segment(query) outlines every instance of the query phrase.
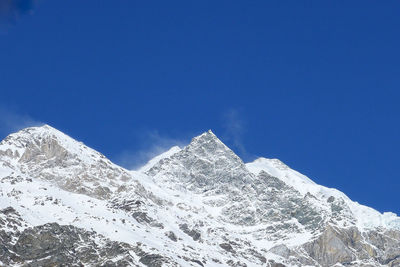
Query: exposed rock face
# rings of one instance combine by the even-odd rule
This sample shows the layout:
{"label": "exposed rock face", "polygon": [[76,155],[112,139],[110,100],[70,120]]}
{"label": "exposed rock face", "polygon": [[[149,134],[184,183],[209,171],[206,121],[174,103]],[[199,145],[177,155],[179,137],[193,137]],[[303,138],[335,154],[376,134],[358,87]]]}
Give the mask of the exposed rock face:
{"label": "exposed rock face", "polygon": [[318,185],[276,159],[259,159],[246,165],[210,131],[193,139],[189,145],[181,149],[176,147],[152,160],[139,171],[128,171],[112,163],[101,154],[47,125],[23,130],[8,137],[0,143],[0,266],[275,266],[400,266],[400,219],[393,213],[383,214],[354,202],[341,192]]}
{"label": "exposed rock face", "polygon": [[0,226],[4,229],[0,231],[0,262],[6,266],[19,265],[34,267],[49,266],[140,266],[141,262],[148,266],[161,266],[164,264],[171,266],[177,266],[177,264],[167,257],[158,254],[154,252],[150,253],[145,251],[143,245],[139,243],[131,244],[112,241],[100,235],[93,231],[87,231],[83,229],[69,225],[60,225],[56,223],[50,223],[34,227],[30,227],[12,207],[9,207],[0,211]]}
{"label": "exposed rock face", "polygon": [[76,265],[100,265],[104,261],[118,257],[120,259],[112,264],[116,266],[121,265],[129,266],[134,263],[132,257],[128,252],[129,246],[124,247],[123,244],[119,244],[111,242],[107,242],[102,246],[95,242],[94,238],[96,234],[83,231],[72,226],[61,226],[54,223],[26,229],[19,235],[17,243],[13,246],[15,254],[19,255],[18,260],[21,262],[29,261],[31,266],[49,266],[53,264]]}
{"label": "exposed rock face", "polygon": [[69,191],[84,194],[102,199],[109,198],[112,192],[120,186],[122,182],[130,179],[129,173],[122,168],[112,163],[103,155],[72,139],[55,129],[47,125],[42,127],[28,128],[16,134],[11,135],[1,142],[0,147],[0,154],[4,158],[16,162],[12,167],[16,167],[31,177],[40,178],[56,183],[62,188]]}
{"label": "exposed rock face", "polygon": [[353,257],[352,252],[346,245],[344,242],[349,241],[351,242],[353,240],[342,240],[339,235],[332,227],[328,226],[321,236],[315,241],[310,244],[305,246],[306,250],[312,258],[324,266],[329,266],[333,265],[338,262],[343,263],[349,263],[356,259]]}
{"label": "exposed rock face", "polygon": [[140,266],[139,262],[143,263],[148,266],[162,266],[162,264],[167,264],[176,265],[169,258],[156,254],[151,254],[145,253],[138,245],[134,246],[124,243],[111,241],[93,232],[89,232],[72,226],[61,226],[56,223],[52,223],[34,227],[28,228],[21,232],[17,232],[14,237],[18,241],[13,245],[3,239],[0,240],[1,252],[1,261],[7,265],[14,265],[22,264],[26,266],[38,267],[43,266]]}
{"label": "exposed rock face", "polygon": [[210,194],[217,194],[231,188],[232,185],[239,187],[245,187],[253,180],[253,176],[248,172],[242,160],[227,147],[210,131],[209,131],[191,140],[193,141],[182,150],[168,158],[163,159],[147,172],[148,175],[160,182],[165,181],[173,181],[174,185],[178,185],[186,189],[201,193],[211,191]]}
{"label": "exposed rock face", "polygon": [[328,225],[323,234],[313,241],[304,245],[303,248],[308,252],[310,256],[323,266],[332,266],[336,263],[351,264],[357,260],[361,263],[365,262],[366,265],[371,259],[374,259],[376,265],[372,265],[370,266],[382,265],[395,266],[400,262],[398,261],[400,254],[399,231],[391,231],[383,233],[378,230],[373,230],[361,233],[356,227],[346,228],[347,229],[336,228]]}

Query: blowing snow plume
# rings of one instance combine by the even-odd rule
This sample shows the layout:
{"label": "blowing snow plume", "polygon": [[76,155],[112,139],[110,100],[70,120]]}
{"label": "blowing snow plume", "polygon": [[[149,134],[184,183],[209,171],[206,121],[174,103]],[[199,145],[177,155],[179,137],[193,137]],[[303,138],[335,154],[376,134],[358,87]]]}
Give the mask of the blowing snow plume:
{"label": "blowing snow plume", "polygon": [[157,156],[167,151],[175,146],[184,147],[190,142],[190,138],[186,136],[182,136],[178,138],[169,137],[161,134],[156,130],[144,130],[137,132],[135,138],[140,141],[140,143],[145,145],[136,150],[128,150],[124,151],[119,155],[117,156],[116,160],[119,164],[128,169],[135,170],[139,168],[144,166],[148,161]]}
{"label": "blowing snow plume", "polygon": [[38,121],[25,114],[20,114],[18,113],[14,110],[8,107],[7,108],[0,106],[0,141],[7,135],[14,132],[18,131],[24,128],[35,126],[40,126],[44,124],[44,123]]}
{"label": "blowing snow plume", "polygon": [[222,125],[225,130],[224,134],[226,139],[237,149],[242,156],[246,155],[247,153],[244,147],[242,142],[242,138],[244,131],[244,122],[240,110],[236,109],[229,109],[224,113],[222,117],[223,121]]}
{"label": "blowing snow plume", "polygon": [[32,13],[36,2],[35,0],[0,0],[0,23],[4,24],[4,23],[8,24],[9,23],[14,23],[23,15]]}

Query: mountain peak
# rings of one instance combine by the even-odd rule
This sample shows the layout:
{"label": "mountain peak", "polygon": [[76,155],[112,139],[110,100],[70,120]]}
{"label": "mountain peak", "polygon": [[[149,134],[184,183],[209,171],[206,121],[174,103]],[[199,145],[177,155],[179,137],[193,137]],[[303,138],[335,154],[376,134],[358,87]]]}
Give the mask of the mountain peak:
{"label": "mountain peak", "polygon": [[18,131],[9,135],[1,142],[2,144],[7,143],[14,142],[18,144],[25,142],[28,142],[38,138],[42,138],[46,136],[56,136],[60,137],[63,136],[64,138],[67,137],[65,134],[51,126],[47,124],[44,124],[40,126],[34,126],[25,128]]}
{"label": "mountain peak", "polygon": [[39,132],[51,134],[61,134],[65,135],[64,133],[57,129],[47,124],[44,124],[40,126],[31,127],[26,129],[31,129],[37,132]]}
{"label": "mountain peak", "polygon": [[46,124],[38,127],[29,127],[12,134],[5,138],[0,144],[0,163],[10,166],[14,169],[19,169],[30,176],[53,182],[62,188],[72,192],[77,192],[96,197],[101,198],[107,197],[117,187],[119,182],[125,181],[130,179],[129,175],[127,171],[115,165],[102,154],[90,148],[58,130]]}
{"label": "mountain peak", "polygon": [[213,140],[218,140],[220,142],[222,141],[213,133],[211,129],[197,136],[192,139],[192,143],[194,141],[202,140],[200,141]]}
{"label": "mountain peak", "polygon": [[[117,247],[130,248],[129,264],[166,265],[194,266],[201,265],[248,266],[342,266],[341,263],[353,266],[398,266],[400,262],[400,218],[391,212],[383,214],[352,201],[341,192],[318,185],[278,160],[262,158],[246,164],[210,130],[192,139],[191,143],[184,148],[174,147],[153,159],[142,169],[130,172],[113,164],[99,153],[48,125],[24,129],[6,138],[0,145],[0,231],[6,232],[6,238],[0,244],[5,252],[0,257],[0,265],[15,266],[23,264],[45,265],[59,259],[63,261],[70,248],[59,244],[81,242],[73,256],[80,255],[85,259],[88,251],[94,255],[106,255],[100,262],[112,262],[116,265],[126,264],[124,251],[113,249]],[[100,235],[101,233],[114,242],[126,242],[133,247],[106,241]],[[73,261],[66,261],[65,265],[74,265]],[[49,233],[57,237],[48,240]],[[62,231],[58,224],[66,225]],[[81,261],[87,265],[97,264]],[[49,251],[49,246],[58,248]],[[42,241],[44,245],[38,244],[36,240]]]}
{"label": "mountain peak", "polygon": [[55,130],[59,131],[57,129],[53,127],[48,124],[43,124],[39,126],[33,126],[28,128],[32,128],[41,129],[48,130]]}
{"label": "mountain peak", "polygon": [[[25,128],[15,133],[13,133],[6,137],[0,144],[0,151],[10,150],[21,156],[24,154],[28,154],[24,152],[35,150],[36,151],[45,149],[48,153],[51,148],[55,148],[58,152],[62,151],[77,155],[82,154],[83,149],[92,151],[91,150],[76,140],[47,124],[43,124],[45,125]],[[38,155],[38,152],[31,155],[34,157]],[[55,156],[51,153],[52,156]]]}
{"label": "mountain peak", "polygon": [[222,187],[231,186],[241,187],[252,179],[251,175],[240,158],[229,148],[210,130],[198,136],[193,138],[189,145],[168,157],[164,158],[145,172],[147,174],[164,183],[168,183],[178,185],[185,185],[185,187],[193,191],[197,191],[201,192],[209,190],[218,190]]}
{"label": "mountain peak", "polygon": [[211,136],[217,138],[217,137],[210,128],[209,130],[200,135],[200,136],[205,135]]}
{"label": "mountain peak", "polygon": [[221,150],[225,151],[229,151],[233,153],[230,148],[229,148],[210,130],[209,130],[192,139],[189,145],[185,147],[185,149],[190,150],[197,150],[197,152],[201,152],[198,150],[202,150],[203,152],[207,151],[212,154],[213,152],[217,152]]}
{"label": "mountain peak", "polygon": [[25,128],[22,129],[15,133],[13,134],[30,133],[60,133],[62,132],[53,127],[47,124],[43,124],[39,126],[33,126]]}

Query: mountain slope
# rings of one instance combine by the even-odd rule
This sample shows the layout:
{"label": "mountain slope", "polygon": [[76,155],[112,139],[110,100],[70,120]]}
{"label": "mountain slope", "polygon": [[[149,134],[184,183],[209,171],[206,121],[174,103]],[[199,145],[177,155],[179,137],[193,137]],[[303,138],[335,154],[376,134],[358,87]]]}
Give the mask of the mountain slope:
{"label": "mountain slope", "polygon": [[246,164],[210,131],[196,137],[184,148],[175,147],[152,160],[138,171],[129,171],[112,163],[102,155],[49,126],[28,128],[9,136],[0,143],[0,265],[13,266],[52,266],[57,265],[88,266],[283,266],[342,266],[400,266],[400,219],[393,213],[381,213],[352,201],[339,191],[321,186],[275,159],[261,158]]}
{"label": "mountain slope", "polygon": [[68,191],[80,193],[100,198],[106,198],[120,185],[130,179],[130,175],[122,168],[112,163],[100,153],[89,148],[83,144],[74,140],[61,132],[47,125],[40,127],[27,128],[15,134],[11,134],[0,143],[0,155],[3,159],[3,164],[16,171],[19,171],[29,176],[49,181]]}
{"label": "mountain slope", "polygon": [[288,185],[290,185],[303,195],[311,194],[316,197],[321,201],[333,201],[338,199],[342,200],[352,213],[357,222],[357,227],[362,229],[375,228],[379,227],[400,229],[400,218],[396,216],[396,214],[388,212],[382,214],[371,208],[364,206],[352,201],[343,193],[335,189],[325,187],[315,183],[307,177],[291,169],[287,165],[276,159],[259,158],[253,162],[245,164],[252,173],[257,174],[263,171],[273,176],[278,178]]}

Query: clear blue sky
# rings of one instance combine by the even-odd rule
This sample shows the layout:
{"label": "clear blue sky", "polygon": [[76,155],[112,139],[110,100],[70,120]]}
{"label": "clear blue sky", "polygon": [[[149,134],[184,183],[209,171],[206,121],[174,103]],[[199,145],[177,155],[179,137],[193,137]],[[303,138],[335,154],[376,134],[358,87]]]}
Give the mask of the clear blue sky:
{"label": "clear blue sky", "polygon": [[229,146],[247,161],[259,156],[279,158],[293,168],[306,174],[318,183],[341,190],[353,199],[382,211],[392,211],[400,214],[399,198],[400,186],[399,166],[400,64],[400,1],[239,1],[123,1],[41,0],[35,3],[25,0],[19,0],[20,6],[8,11],[0,5],[1,24],[0,29],[0,138],[14,129],[39,121],[47,123],[86,143],[115,161],[127,166],[140,164],[152,153],[175,143],[187,143],[195,135],[211,128]]}

